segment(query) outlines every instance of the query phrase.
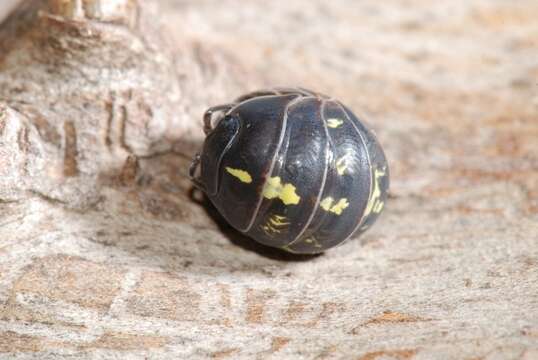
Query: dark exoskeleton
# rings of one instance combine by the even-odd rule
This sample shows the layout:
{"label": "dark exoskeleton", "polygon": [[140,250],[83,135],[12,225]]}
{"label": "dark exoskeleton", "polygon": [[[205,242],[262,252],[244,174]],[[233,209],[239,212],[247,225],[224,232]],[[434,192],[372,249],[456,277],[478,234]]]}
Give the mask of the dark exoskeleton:
{"label": "dark exoskeleton", "polygon": [[389,171],[385,156],[374,134],[346,107],[339,102],[324,95],[300,88],[278,88],[250,93],[237,99],[234,103],[209,108],[204,116],[204,130],[207,136],[201,153],[196,156],[190,168],[190,174],[194,184],[205,193],[218,210],[233,227],[261,243],[296,253],[319,253],[365,231],[378,217],[386,201],[389,184]]}

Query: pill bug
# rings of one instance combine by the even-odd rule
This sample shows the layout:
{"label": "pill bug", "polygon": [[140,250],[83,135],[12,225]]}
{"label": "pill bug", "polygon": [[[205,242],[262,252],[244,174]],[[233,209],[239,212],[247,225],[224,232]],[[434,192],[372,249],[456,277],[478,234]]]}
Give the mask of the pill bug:
{"label": "pill bug", "polygon": [[195,185],[203,191],[225,219],[236,229],[263,244],[295,253],[312,254],[323,252],[368,229],[380,214],[386,201],[389,184],[389,171],[385,155],[374,134],[342,103],[325,95],[301,88],[277,88],[253,92],[240,97],[232,103],[209,108],[204,115],[204,130],[206,136],[201,153],[196,155],[190,168],[190,176]]}

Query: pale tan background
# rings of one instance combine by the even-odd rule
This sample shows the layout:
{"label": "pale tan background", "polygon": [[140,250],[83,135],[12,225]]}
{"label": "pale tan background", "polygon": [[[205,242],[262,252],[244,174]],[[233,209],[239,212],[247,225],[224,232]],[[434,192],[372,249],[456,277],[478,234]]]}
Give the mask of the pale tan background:
{"label": "pale tan background", "polygon": [[3,0],[0,4],[0,21],[4,19],[15,6],[19,3],[20,3],[20,0]]}
{"label": "pale tan background", "polygon": [[[176,359],[180,358],[407,359],[538,359],[538,3],[534,1],[309,1],[214,1],[52,0],[31,2],[0,28],[0,358],[40,359],[55,358]],[[301,85],[331,94],[366,116],[385,148],[392,170],[392,196],[380,221],[362,237],[313,259],[292,257],[256,245],[230,229],[190,196],[186,168],[202,139],[200,115],[207,106],[230,100],[243,92],[270,85]]]}

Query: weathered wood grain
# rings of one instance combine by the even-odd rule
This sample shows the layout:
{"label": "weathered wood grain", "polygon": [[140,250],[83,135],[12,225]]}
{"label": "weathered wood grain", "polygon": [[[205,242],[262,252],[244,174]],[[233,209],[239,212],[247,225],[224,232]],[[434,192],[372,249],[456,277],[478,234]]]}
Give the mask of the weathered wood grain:
{"label": "weathered wood grain", "polygon": [[[0,359],[90,358],[169,359],[187,358],[400,359],[538,359],[538,56],[538,4],[533,0],[510,2],[481,0],[445,2],[409,1],[217,1],[54,0],[25,2],[0,28]],[[188,162],[202,141],[200,117],[205,108],[257,88],[276,85],[301,85],[336,96],[366,117],[384,146],[392,169],[392,197],[381,220],[364,236],[315,258],[294,257],[257,245],[228,228],[192,188],[186,176]]]}

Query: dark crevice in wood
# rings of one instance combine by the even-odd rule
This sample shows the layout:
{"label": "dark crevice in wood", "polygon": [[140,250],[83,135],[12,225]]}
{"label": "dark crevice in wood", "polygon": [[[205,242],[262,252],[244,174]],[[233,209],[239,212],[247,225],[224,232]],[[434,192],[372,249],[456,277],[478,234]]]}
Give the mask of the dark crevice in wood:
{"label": "dark crevice in wood", "polygon": [[126,106],[122,104],[120,112],[121,115],[119,121],[119,127],[120,131],[119,135],[120,139],[119,138],[121,147],[129,153],[132,153],[132,149],[127,145],[126,136],[126,128],[128,116],[128,112]]}
{"label": "dark crevice in wood", "polygon": [[107,113],[107,121],[105,129],[104,137],[104,141],[107,147],[110,149],[112,145],[111,131],[113,122],[114,120],[114,105],[115,99],[114,94],[110,94],[110,100],[107,100],[105,104],[105,108]]}
{"label": "dark crevice in wood", "polygon": [[77,157],[78,153],[77,146],[77,135],[75,125],[73,121],[68,121],[64,123],[65,148],[64,159],[64,176],[69,177],[73,177],[78,175],[78,168]]}

